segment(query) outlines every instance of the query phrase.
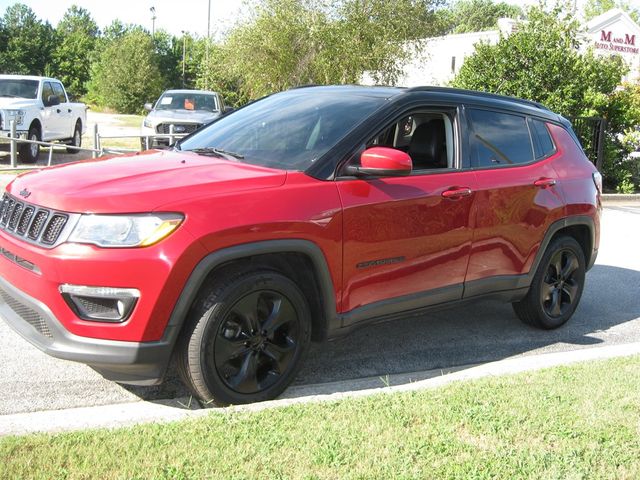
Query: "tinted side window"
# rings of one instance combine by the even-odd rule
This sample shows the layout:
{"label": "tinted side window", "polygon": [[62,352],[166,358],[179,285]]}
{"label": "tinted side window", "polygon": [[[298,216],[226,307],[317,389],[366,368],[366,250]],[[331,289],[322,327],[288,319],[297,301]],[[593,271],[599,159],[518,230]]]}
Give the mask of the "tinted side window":
{"label": "tinted side window", "polygon": [[531,139],[525,118],[517,115],[481,110],[469,109],[472,126],[472,133],[470,141],[474,152],[472,159],[472,166],[481,167],[501,165],[518,164],[530,162],[534,159]]}
{"label": "tinted side window", "polygon": [[539,120],[530,119],[531,132],[534,138],[534,150],[536,159],[540,159],[546,157],[555,152],[555,146],[545,123]]}

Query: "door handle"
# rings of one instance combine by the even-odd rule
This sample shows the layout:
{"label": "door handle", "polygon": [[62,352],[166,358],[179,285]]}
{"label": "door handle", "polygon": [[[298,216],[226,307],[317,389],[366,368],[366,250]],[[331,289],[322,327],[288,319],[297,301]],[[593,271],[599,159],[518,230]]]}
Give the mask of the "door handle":
{"label": "door handle", "polygon": [[472,192],[470,188],[466,187],[454,187],[446,190],[441,194],[443,198],[454,199],[458,199],[464,197],[470,196]]}
{"label": "door handle", "polygon": [[56,113],[61,113],[61,110],[59,109],[55,110],[58,112]]}
{"label": "door handle", "polygon": [[555,179],[549,178],[540,178],[534,182],[534,186],[545,188],[553,186],[557,183]]}
{"label": "door handle", "polygon": [[70,109],[67,110],[69,114],[70,113],[73,111]]}

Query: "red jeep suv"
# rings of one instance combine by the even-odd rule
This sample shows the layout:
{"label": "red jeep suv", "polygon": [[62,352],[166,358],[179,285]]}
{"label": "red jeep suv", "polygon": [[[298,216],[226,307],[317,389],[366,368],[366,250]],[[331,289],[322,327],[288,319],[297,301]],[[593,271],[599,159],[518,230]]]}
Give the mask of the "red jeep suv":
{"label": "red jeep suv", "polygon": [[588,271],[598,252],[601,177],[585,155],[568,121],[537,103],[485,93],[430,87],[408,89],[380,87],[335,86],[299,88],[268,96],[220,118],[165,150],[55,167],[19,176],[5,189],[0,212],[0,315],[21,335],[49,355],[88,364],[110,380],[147,385],[160,382],[173,355],[184,380],[198,398],[216,404],[237,404],[276,398],[292,380],[311,341],[329,340],[371,322],[482,296],[496,296],[512,304],[518,318],[543,330],[559,327],[576,311]]}

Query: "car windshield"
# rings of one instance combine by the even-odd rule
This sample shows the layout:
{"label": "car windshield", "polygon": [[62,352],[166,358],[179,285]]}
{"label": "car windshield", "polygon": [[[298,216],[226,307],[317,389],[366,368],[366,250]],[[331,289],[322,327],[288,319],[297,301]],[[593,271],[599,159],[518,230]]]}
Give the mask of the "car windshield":
{"label": "car windshield", "polygon": [[36,99],[37,97],[39,81],[35,80],[15,79],[0,79],[0,97],[22,98],[29,99]]}
{"label": "car windshield", "polygon": [[156,110],[191,110],[218,111],[219,108],[217,104],[215,95],[203,93],[179,92],[165,92],[158,101],[155,107]]}
{"label": "car windshield", "polygon": [[233,157],[243,162],[269,167],[290,170],[306,170],[357,125],[384,103],[384,97],[361,95],[357,94],[345,95],[301,89],[285,92],[264,98],[224,117],[180,143],[180,150],[196,150],[200,153],[207,149],[215,149],[220,152],[233,153]]}

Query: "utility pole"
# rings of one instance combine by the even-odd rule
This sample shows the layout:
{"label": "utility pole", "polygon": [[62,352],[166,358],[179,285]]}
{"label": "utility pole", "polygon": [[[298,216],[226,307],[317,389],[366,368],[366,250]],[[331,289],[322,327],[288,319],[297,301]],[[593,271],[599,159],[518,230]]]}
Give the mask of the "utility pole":
{"label": "utility pole", "polygon": [[208,0],[207,28],[206,51],[205,55],[206,65],[205,84],[205,88],[207,91],[209,87],[208,82],[209,60],[210,27],[211,11],[211,0]]}
{"label": "utility pole", "polygon": [[185,88],[185,69],[186,49],[186,40],[185,33],[187,33],[183,30],[181,31],[182,35],[183,50],[182,59],[182,87]]}
{"label": "utility pole", "polygon": [[156,11],[154,6],[153,5],[150,9],[150,10],[152,17],[151,16],[152,23],[152,38],[155,38],[155,21],[157,17],[156,16]]}

